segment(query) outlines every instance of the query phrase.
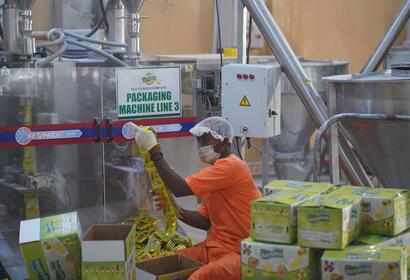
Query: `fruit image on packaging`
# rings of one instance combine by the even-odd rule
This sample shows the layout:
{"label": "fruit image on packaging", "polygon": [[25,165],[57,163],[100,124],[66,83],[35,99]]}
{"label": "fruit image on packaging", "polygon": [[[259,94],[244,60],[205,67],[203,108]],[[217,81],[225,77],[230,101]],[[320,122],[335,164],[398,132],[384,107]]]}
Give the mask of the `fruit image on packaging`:
{"label": "fruit image on packaging", "polygon": [[407,270],[406,249],[402,247],[398,247],[376,248],[372,246],[357,246],[355,247],[349,247],[343,250],[333,250],[325,251],[321,259],[322,273],[322,279],[325,280],[346,279],[353,280],[394,280],[407,279]]}
{"label": "fruit image on packaging", "polygon": [[283,190],[257,200],[256,200],[251,203],[251,236],[254,240],[290,244],[295,243],[296,239],[297,211],[297,206],[303,202],[318,196],[318,194],[314,192],[299,190]]}
{"label": "fruit image on packaging", "polygon": [[345,247],[350,243],[359,237],[361,230],[361,204],[362,198],[355,195],[331,192],[325,195],[321,195],[299,205],[297,219],[298,223],[298,245],[304,247],[331,249],[341,249]]}

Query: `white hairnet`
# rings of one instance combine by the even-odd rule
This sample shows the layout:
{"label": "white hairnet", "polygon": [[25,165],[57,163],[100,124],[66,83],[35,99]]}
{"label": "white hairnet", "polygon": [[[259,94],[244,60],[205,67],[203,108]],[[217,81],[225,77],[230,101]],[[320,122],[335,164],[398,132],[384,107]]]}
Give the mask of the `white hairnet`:
{"label": "white hairnet", "polygon": [[213,116],[214,117],[209,117],[203,120],[190,130],[190,132],[193,136],[200,137],[205,133],[209,133],[216,139],[222,141],[226,138],[232,143],[233,137],[233,129],[230,123],[225,119],[221,117]]}

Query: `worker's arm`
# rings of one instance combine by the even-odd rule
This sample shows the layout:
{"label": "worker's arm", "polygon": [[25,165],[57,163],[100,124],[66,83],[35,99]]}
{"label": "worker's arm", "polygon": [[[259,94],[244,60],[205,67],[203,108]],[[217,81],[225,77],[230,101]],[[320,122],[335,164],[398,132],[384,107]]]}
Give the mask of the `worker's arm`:
{"label": "worker's arm", "polygon": [[181,214],[183,216],[180,220],[189,225],[196,228],[207,231],[209,229],[211,225],[209,219],[208,219],[200,214],[199,213],[198,211],[194,211],[182,209],[183,210]]}
{"label": "worker's arm", "polygon": [[188,185],[183,178],[171,169],[161,154],[161,149],[158,143],[155,135],[152,129],[148,129],[138,126],[131,122],[128,122],[125,126],[129,128],[131,127],[135,135],[135,139],[136,143],[140,145],[145,149],[149,151],[151,158],[154,162],[159,173],[162,179],[173,194],[177,197],[193,195],[193,193]]}
{"label": "worker's arm", "polygon": [[[149,152],[153,159],[157,169],[161,177],[165,184],[176,197],[188,196],[193,194],[192,190],[186,182],[185,179],[178,175],[167,163],[161,155],[160,157],[161,149],[159,145],[154,146]],[[155,158],[159,157],[159,159]]]}
{"label": "worker's arm", "polygon": [[[179,209],[178,214],[179,212],[179,219],[185,223],[193,227],[207,231],[210,227],[211,225],[209,219],[205,216],[200,214],[200,211],[195,211],[183,209],[176,205]],[[161,210],[166,204],[165,200],[161,193],[157,192],[152,192],[153,200],[155,209],[157,210]],[[204,207],[200,208],[203,212],[207,213]]]}

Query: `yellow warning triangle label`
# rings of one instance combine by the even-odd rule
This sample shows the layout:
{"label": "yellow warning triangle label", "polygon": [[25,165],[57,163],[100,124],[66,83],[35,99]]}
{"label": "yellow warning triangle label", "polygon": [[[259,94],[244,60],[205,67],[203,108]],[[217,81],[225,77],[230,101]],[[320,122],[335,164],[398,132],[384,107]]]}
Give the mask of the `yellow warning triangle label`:
{"label": "yellow warning triangle label", "polygon": [[242,98],[242,99],[240,103],[240,106],[243,106],[250,107],[251,105],[246,95]]}

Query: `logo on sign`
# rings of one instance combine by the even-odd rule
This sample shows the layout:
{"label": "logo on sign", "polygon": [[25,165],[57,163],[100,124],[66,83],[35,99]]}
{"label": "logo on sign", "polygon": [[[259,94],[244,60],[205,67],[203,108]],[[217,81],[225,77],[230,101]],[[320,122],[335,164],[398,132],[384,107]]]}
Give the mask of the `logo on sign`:
{"label": "logo on sign", "polygon": [[154,83],[157,84],[161,84],[161,82],[157,79],[156,75],[152,72],[147,72],[143,78],[142,76],[142,82],[147,85],[153,85]]}
{"label": "logo on sign", "polygon": [[22,127],[18,129],[15,135],[15,139],[18,144],[22,145],[26,145],[30,143],[32,139],[32,133],[30,129],[26,127]]}
{"label": "logo on sign", "polygon": [[131,122],[127,122],[127,123],[123,125],[122,129],[122,133],[123,137],[129,140],[133,139],[135,137],[135,133],[133,125]]}
{"label": "logo on sign", "polygon": [[15,139],[18,144],[22,145],[26,145],[35,140],[42,140],[61,139],[65,139],[80,138],[83,134],[81,130],[78,129],[68,130],[42,131],[32,131],[26,127],[21,127],[16,131],[15,135]]}

